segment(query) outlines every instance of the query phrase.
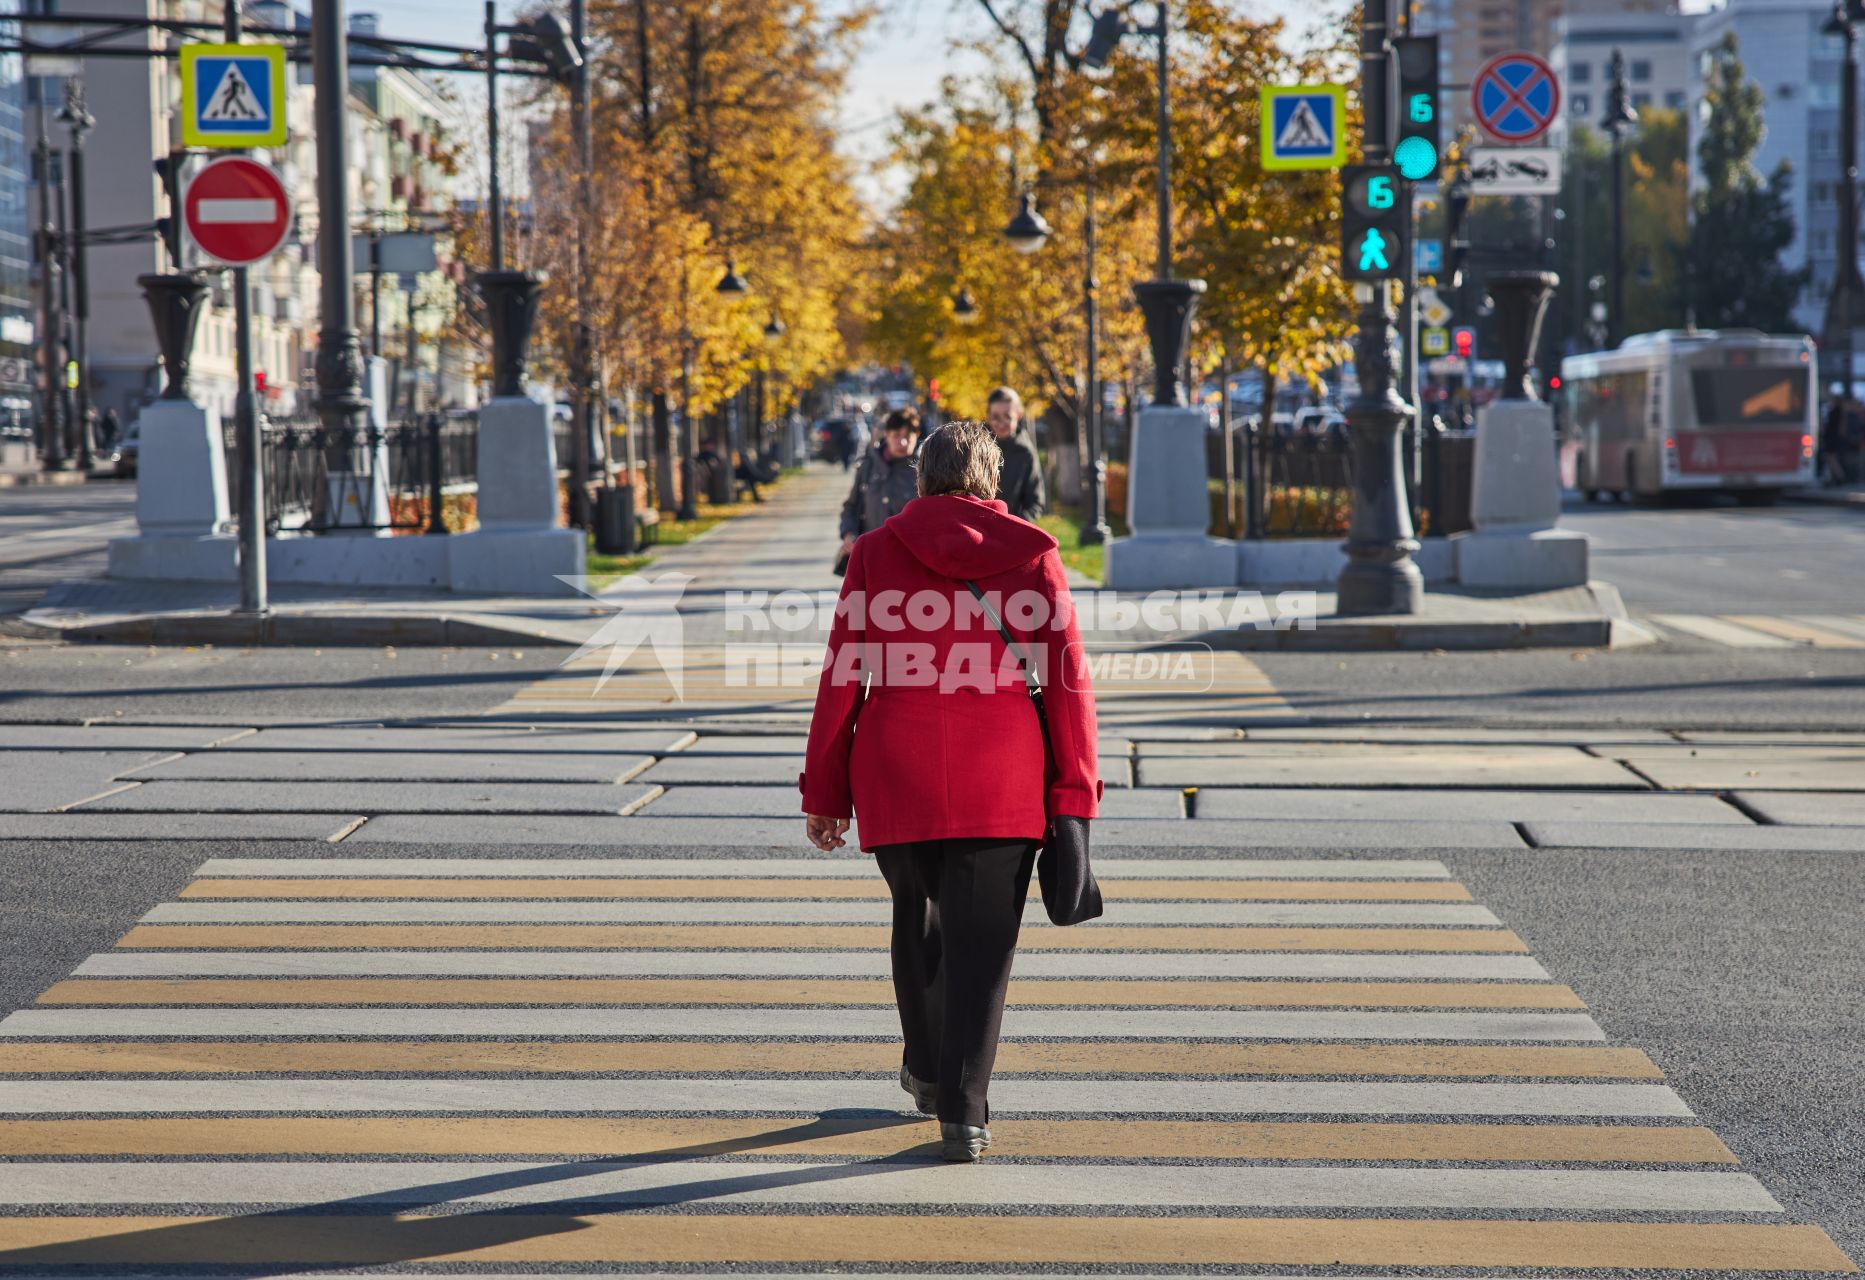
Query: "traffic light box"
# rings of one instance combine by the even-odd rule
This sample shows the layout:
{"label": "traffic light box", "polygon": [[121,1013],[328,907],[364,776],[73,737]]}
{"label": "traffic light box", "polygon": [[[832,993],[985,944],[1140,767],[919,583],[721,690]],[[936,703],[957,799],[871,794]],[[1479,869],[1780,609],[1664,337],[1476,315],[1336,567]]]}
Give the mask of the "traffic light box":
{"label": "traffic light box", "polygon": [[1403,37],[1391,41],[1397,66],[1398,110],[1392,157],[1404,179],[1415,182],[1437,179],[1442,166],[1442,134],[1440,116],[1439,39],[1436,35]]}
{"label": "traffic light box", "polygon": [[1409,245],[1406,233],[1409,206],[1401,190],[1399,169],[1389,165],[1351,165],[1343,167],[1341,274],[1344,279],[1366,281],[1391,279],[1402,277]]}

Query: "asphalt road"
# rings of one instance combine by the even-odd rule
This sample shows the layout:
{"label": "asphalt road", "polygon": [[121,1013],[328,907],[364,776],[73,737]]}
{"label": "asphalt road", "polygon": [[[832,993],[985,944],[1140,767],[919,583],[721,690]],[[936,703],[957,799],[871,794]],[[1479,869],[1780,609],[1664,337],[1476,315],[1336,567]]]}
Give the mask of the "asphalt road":
{"label": "asphalt road", "polygon": [[[1557,853],[1540,850],[1520,853],[1418,852],[1440,860],[1529,944],[1556,981],[1572,985],[1613,1040],[1646,1049],[1685,1100],[1783,1204],[1791,1220],[1817,1222],[1852,1256],[1865,1256],[1865,1203],[1858,1195],[1857,1151],[1865,1150],[1865,1113],[1856,1106],[1857,1081],[1865,1070],[1865,1020],[1855,994],[1865,982],[1865,949],[1856,946],[1856,905],[1865,895],[1865,861],[1829,855],[1705,855],[1627,851]],[[90,845],[62,842],[0,843],[0,1009],[24,1007],[93,951],[107,949],[148,906],[171,897],[206,857],[251,855],[251,846],[218,842],[155,841]],[[397,857],[503,857],[512,851],[497,846],[398,846]],[[328,844],[267,844],[268,857],[328,857]],[[1173,857],[1236,856],[1235,849],[1173,849]],[[746,856],[746,849],[690,849],[687,856]],[[561,849],[562,856],[614,854],[612,849]]]}
{"label": "asphalt road", "polygon": [[1586,504],[1570,497],[1562,523],[1591,537],[1592,576],[1617,585],[1633,615],[1663,612],[1710,613],[1854,613],[1865,611],[1865,509],[1830,505],[1786,503],[1767,508],[1741,507],[1726,499],[1696,499],[1660,505]]}
{"label": "asphalt road", "polygon": [[104,572],[106,544],[110,538],[134,534],[135,488],[132,484],[100,481],[80,486],[31,486],[0,488],[0,617],[29,609],[45,590],[61,580],[96,576]]}

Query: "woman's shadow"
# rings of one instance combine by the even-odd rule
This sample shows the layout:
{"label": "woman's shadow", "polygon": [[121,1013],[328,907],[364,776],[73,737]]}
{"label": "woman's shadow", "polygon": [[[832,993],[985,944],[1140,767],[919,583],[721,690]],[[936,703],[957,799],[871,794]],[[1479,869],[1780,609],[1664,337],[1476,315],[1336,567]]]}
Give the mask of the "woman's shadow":
{"label": "woman's shadow", "polygon": [[[767,1132],[608,1159],[587,1159],[262,1212],[107,1234],[85,1229],[111,1221],[88,1216],[52,1219],[69,1227],[62,1236],[0,1250],[0,1271],[209,1268],[217,1275],[258,1277],[312,1269],[387,1265],[437,1259],[591,1227],[576,1213],[665,1207],[748,1191],[778,1189],[923,1168],[937,1156],[933,1142],[914,1142],[888,1155],[765,1172],[749,1164],[744,1174],[641,1189],[561,1197],[486,1210],[410,1217],[396,1216],[425,1207],[509,1190],[571,1181],[633,1165],[671,1163],[924,1124],[925,1117],[862,1109],[838,1109]],[[0,1240],[9,1234],[0,1219]]]}

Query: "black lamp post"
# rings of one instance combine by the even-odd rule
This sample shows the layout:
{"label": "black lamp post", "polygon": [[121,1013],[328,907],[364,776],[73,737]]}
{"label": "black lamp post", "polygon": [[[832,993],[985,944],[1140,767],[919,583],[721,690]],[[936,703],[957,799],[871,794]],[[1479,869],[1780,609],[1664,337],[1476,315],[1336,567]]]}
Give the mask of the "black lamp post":
{"label": "black lamp post", "polygon": [[[40,322],[37,337],[40,355],[42,392],[39,405],[41,469],[47,471],[65,470],[68,465],[64,439],[63,402],[63,373],[59,339],[63,324],[58,308],[62,255],[54,222],[54,157],[46,127],[45,78],[35,79],[37,138],[34,152],[39,201],[39,225],[34,237],[39,272]],[[61,208],[63,199],[61,192],[56,197]]]}
{"label": "black lamp post", "polygon": [[1637,112],[1631,103],[1623,51],[1615,48],[1611,56],[1607,113],[1603,123],[1612,137],[1610,284],[1607,347],[1616,348],[1624,336],[1625,233],[1624,218],[1624,136],[1637,121]]}
{"label": "black lamp post", "polygon": [[86,206],[83,163],[85,135],[97,124],[84,103],[82,82],[74,76],[66,81],[66,101],[57,118],[69,127],[71,138],[68,153],[68,173],[71,222],[68,244],[69,277],[74,297],[72,320],[74,340],[70,358],[76,365],[75,416],[78,471],[88,474],[93,463],[88,347],[89,304]]}
{"label": "black lamp post", "polygon": [[320,223],[326,232],[318,237],[321,320],[316,358],[317,408],[330,448],[329,471],[364,472],[368,465],[357,450],[370,418],[363,385],[364,359],[356,324],[352,284],[353,260],[347,229],[351,226],[346,111],[349,84],[347,33],[344,0],[314,0],[312,24],[316,128],[317,189]]}
{"label": "black lamp post", "polygon": [[1861,285],[1858,266],[1858,114],[1859,22],[1865,18],[1865,5],[1859,0],[1837,0],[1822,32],[1843,38],[1844,58],[1842,63],[1838,260],[1829,304],[1828,335],[1844,397],[1851,397],[1853,383],[1855,298]]}
{"label": "black lamp post", "polygon": [[[1407,500],[1399,437],[1413,409],[1398,393],[1391,294],[1384,281],[1358,287],[1360,304],[1355,364],[1361,390],[1346,407],[1353,453],[1354,481],[1350,527],[1344,548],[1349,559],[1336,581],[1338,615],[1413,614],[1423,611],[1423,579],[1411,555],[1418,550]],[[1393,16],[1393,0],[1365,0],[1360,26],[1361,100],[1364,104],[1364,156],[1369,165],[1390,161],[1391,125],[1388,103],[1392,64],[1389,41]]]}
{"label": "black lamp post", "polygon": [[[484,300],[491,318],[495,397],[521,396],[541,281],[528,272],[505,269],[505,212],[500,173],[499,57],[498,37],[508,36],[506,57],[544,64],[554,78],[575,87],[581,78],[583,59],[579,44],[562,18],[550,13],[513,26],[498,23],[495,0],[486,0],[484,21],[489,171],[488,191],[491,270],[477,274],[474,285]],[[576,446],[584,475],[587,471],[586,444]],[[586,90],[575,98],[586,101]],[[575,434],[586,440],[587,430]]]}
{"label": "black lamp post", "polygon": [[1156,279],[1134,285],[1134,293],[1142,311],[1154,362],[1154,404],[1180,408],[1186,403],[1181,371],[1193,311],[1206,285],[1199,279],[1173,279],[1170,178],[1172,150],[1169,85],[1168,0],[1157,0],[1155,24],[1142,27],[1128,21],[1125,8],[1106,9],[1097,16],[1081,61],[1090,68],[1103,67],[1121,38],[1129,34],[1149,36],[1157,41]]}

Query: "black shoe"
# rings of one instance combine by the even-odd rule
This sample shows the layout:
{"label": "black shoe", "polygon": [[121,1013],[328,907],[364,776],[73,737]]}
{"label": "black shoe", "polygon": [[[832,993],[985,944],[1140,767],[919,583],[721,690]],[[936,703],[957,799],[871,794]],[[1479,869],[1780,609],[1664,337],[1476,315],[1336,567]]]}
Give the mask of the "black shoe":
{"label": "black shoe", "polygon": [[918,1080],[912,1076],[903,1063],[900,1074],[900,1086],[913,1097],[917,1108],[922,1113],[929,1116],[936,1114],[937,1088],[936,1084],[927,1084]]}
{"label": "black shoe", "polygon": [[992,1139],[988,1127],[974,1126],[953,1122],[941,1122],[942,1158],[950,1162],[975,1162],[984,1149],[990,1147]]}

